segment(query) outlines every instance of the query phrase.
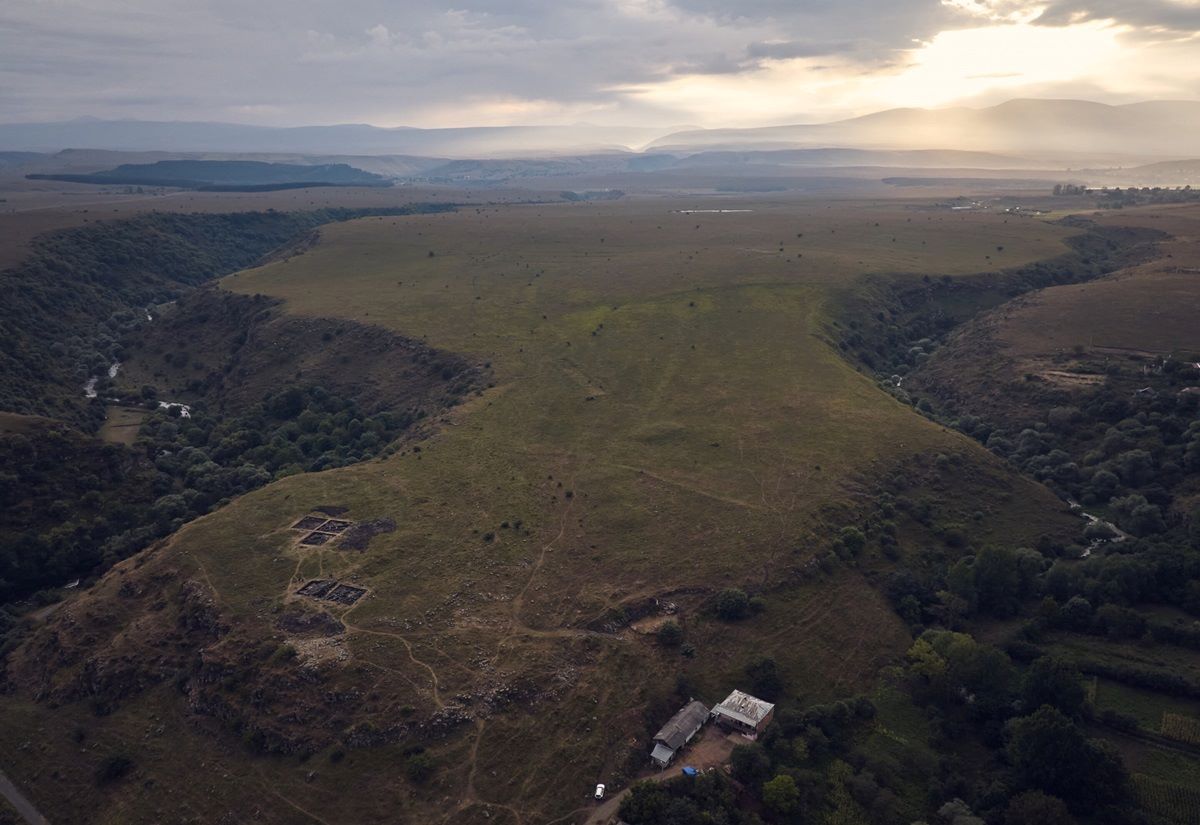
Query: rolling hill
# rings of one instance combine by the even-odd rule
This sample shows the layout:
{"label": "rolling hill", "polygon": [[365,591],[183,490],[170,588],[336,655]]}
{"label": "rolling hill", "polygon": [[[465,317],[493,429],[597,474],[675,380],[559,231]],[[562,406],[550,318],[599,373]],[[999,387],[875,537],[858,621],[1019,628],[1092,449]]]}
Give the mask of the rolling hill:
{"label": "rolling hill", "polygon": [[346,164],[301,165],[239,160],[162,160],[148,164],[123,164],[115,168],[86,174],[31,174],[26,177],[35,180],[57,180],[70,182],[114,185],[157,186],[207,190],[264,189],[310,186],[386,186],[391,184],[387,178],[352,167]]}
{"label": "rolling hill", "polygon": [[982,152],[1017,153],[1042,157],[1063,156],[1187,157],[1195,153],[1194,135],[1200,130],[1200,101],[1156,101],[1118,106],[1075,100],[1047,100],[1019,99],[988,108],[896,109],[831,123],[743,129],[721,129],[680,132],[657,139],[647,148],[669,151],[716,149],[738,150],[834,146],[885,149],[955,149]]}

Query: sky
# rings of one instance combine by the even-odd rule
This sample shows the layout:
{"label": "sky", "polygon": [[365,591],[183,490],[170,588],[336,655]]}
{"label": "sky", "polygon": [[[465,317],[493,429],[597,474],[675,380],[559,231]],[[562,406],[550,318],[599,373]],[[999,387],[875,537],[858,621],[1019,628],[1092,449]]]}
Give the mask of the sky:
{"label": "sky", "polygon": [[348,123],[422,127],[583,123],[658,126],[749,126],[826,121],[898,106],[986,105],[1017,97],[1070,97],[1111,103],[1200,97],[1200,0],[449,0],[5,0],[0,5],[0,122],[47,121],[83,117],[221,121],[278,125]]}

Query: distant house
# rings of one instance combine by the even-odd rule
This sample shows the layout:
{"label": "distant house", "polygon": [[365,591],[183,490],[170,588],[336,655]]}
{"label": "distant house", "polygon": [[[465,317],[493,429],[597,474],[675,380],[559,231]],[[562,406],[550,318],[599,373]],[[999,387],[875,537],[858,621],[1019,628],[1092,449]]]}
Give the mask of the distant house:
{"label": "distant house", "polygon": [[663,768],[669,766],[679,749],[688,743],[707,721],[709,716],[709,710],[702,702],[692,700],[675,714],[654,737],[654,747],[651,754],[652,761]]}
{"label": "distant house", "polygon": [[751,736],[756,736],[768,726],[773,717],[774,705],[735,689],[727,698],[712,710],[712,717],[723,726]]}

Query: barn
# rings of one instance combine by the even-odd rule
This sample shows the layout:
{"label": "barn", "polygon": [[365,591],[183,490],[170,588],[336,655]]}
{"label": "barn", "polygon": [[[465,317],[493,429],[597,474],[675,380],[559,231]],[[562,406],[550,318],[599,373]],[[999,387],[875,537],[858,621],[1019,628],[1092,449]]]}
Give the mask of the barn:
{"label": "barn", "polygon": [[692,700],[677,712],[654,737],[654,747],[651,754],[652,761],[660,767],[665,768],[671,763],[679,749],[688,743],[709,719],[709,709],[701,702]]}
{"label": "barn", "polygon": [[773,717],[774,705],[735,689],[729,696],[712,710],[712,717],[722,726],[750,736],[756,736],[768,726]]}

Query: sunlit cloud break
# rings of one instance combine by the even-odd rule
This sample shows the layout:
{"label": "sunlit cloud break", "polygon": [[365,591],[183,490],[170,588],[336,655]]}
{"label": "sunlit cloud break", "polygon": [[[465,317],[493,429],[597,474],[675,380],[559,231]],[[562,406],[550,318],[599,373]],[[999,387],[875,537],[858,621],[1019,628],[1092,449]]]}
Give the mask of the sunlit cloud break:
{"label": "sunlit cloud break", "polygon": [[82,116],[222,120],[275,124],[367,122],[389,125],[438,126],[590,122],[600,124],[743,126],[827,120],[898,106],[982,105],[1020,96],[1081,96],[1118,104],[1157,97],[1194,98],[1200,85],[1200,1],[1187,0],[842,0],[837,3],[791,3],[780,0],[747,0],[734,6],[715,0],[462,0],[450,8],[433,0],[345,0],[337,5],[270,0],[238,5],[223,0],[12,0],[0,7],[0,120],[50,120]]}

